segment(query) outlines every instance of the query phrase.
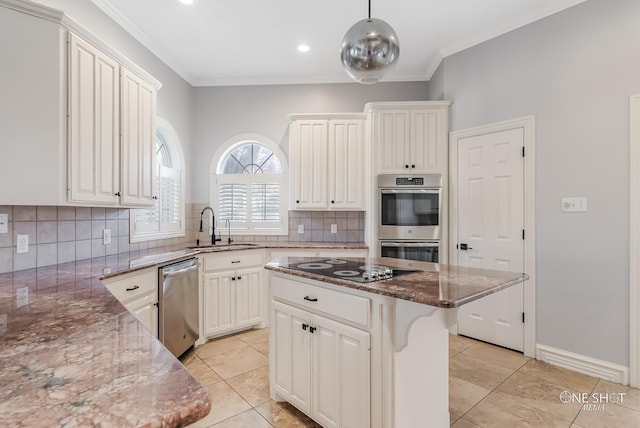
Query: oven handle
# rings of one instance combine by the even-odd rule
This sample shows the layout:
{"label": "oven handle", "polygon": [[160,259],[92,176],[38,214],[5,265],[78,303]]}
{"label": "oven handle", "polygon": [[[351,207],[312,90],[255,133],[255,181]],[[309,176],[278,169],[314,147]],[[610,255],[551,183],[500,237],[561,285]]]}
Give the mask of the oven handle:
{"label": "oven handle", "polygon": [[424,194],[439,194],[441,189],[428,188],[430,189],[417,189],[413,188],[411,189],[380,189],[381,194],[417,194],[415,193]]}
{"label": "oven handle", "polygon": [[409,247],[432,248],[438,248],[440,243],[430,242],[381,242],[381,247]]}

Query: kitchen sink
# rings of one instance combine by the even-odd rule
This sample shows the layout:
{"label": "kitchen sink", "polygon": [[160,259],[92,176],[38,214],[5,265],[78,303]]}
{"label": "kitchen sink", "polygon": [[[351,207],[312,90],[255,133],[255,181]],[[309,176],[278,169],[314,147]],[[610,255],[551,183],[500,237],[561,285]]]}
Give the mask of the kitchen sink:
{"label": "kitchen sink", "polygon": [[261,246],[259,244],[251,243],[232,243],[230,244],[204,245],[194,246],[190,246],[186,248],[191,249],[196,249],[205,251],[209,251],[231,249],[240,249],[257,248]]}

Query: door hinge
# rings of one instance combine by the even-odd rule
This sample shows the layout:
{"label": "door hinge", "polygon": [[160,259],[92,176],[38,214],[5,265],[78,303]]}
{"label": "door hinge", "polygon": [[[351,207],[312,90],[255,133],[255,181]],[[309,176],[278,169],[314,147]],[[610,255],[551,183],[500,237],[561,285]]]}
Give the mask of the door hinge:
{"label": "door hinge", "polygon": [[525,157],[525,148],[523,145],[522,150],[522,157]]}
{"label": "door hinge", "polygon": [[526,313],[522,312],[522,323],[526,322],[525,321],[525,314]]}
{"label": "door hinge", "polygon": [[525,237],[525,231],[523,228],[522,233],[522,238],[524,241]]}

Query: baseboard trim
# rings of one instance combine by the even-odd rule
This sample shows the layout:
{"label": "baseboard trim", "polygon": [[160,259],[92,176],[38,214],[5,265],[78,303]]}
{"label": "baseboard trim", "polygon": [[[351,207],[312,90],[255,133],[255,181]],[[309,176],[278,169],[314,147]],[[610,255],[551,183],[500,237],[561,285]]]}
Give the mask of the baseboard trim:
{"label": "baseboard trim", "polygon": [[582,355],[544,345],[536,344],[536,359],[564,368],[594,377],[625,385],[629,385],[629,367],[624,366]]}

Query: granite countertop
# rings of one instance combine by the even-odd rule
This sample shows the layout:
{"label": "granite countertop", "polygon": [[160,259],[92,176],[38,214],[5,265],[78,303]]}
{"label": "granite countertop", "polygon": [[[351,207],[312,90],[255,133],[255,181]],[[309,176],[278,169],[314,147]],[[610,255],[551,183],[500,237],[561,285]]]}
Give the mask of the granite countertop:
{"label": "granite countertop", "polygon": [[364,291],[437,307],[448,308],[458,307],[521,282],[529,277],[525,274],[431,263],[389,258],[346,258],[363,264],[380,265],[421,271],[379,281],[363,283],[353,281],[334,276],[330,277],[309,271],[300,271],[289,267],[299,263],[323,260],[327,260],[316,257],[281,257],[267,264],[265,269]]}
{"label": "granite countertop", "polygon": [[127,262],[121,257],[113,256],[0,275],[0,426],[119,426],[175,427],[187,425],[206,416],[211,408],[209,394],[184,368],[178,360],[157,341],[111,294],[96,277],[106,269],[117,270]]}
{"label": "granite countertop", "polygon": [[367,248],[364,244],[263,242],[255,245],[240,243],[231,246],[219,245],[214,248],[187,248],[183,245],[158,248],[9,273],[0,274],[0,426],[115,426],[176,427],[185,426],[207,416],[211,406],[209,394],[186,370],[178,360],[111,295],[100,279],[181,260],[203,252],[240,250],[258,248]]}

